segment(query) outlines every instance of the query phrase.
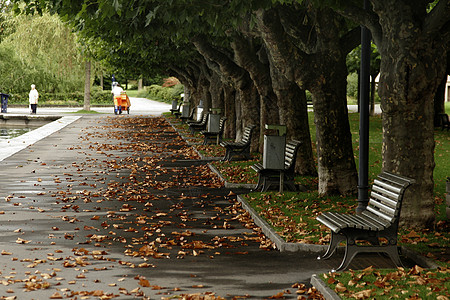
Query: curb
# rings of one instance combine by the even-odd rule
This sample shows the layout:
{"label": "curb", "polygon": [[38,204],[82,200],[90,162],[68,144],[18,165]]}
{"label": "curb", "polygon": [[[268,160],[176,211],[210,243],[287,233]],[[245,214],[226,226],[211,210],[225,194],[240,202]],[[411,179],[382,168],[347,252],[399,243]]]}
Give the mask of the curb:
{"label": "curb", "polygon": [[[209,168],[217,175],[218,175],[220,179],[224,182],[224,186],[227,188],[246,188],[250,189],[254,187],[256,185],[254,184],[235,183],[231,183],[225,180],[225,179],[218,169],[213,165],[209,163],[208,164]],[[200,154],[199,154],[202,159],[206,159]]]}
{"label": "curb", "polygon": [[322,295],[326,300],[339,300],[341,299],[337,294],[336,292],[329,288],[326,284],[317,274],[313,274],[310,281],[311,285],[315,287]]}
{"label": "curb", "polygon": [[[289,243],[284,241],[275,231],[249,204],[241,195],[237,195],[237,199],[245,210],[249,213],[256,225],[260,227],[263,233],[275,244],[277,249],[281,252],[311,252],[316,253],[323,252],[327,249],[328,245],[320,245],[296,243]],[[323,296],[327,300],[339,300],[341,299],[336,292],[329,288],[325,282],[316,274],[313,274],[310,281],[311,285],[317,289]],[[407,248],[402,246],[401,250],[404,256],[410,259],[426,268],[434,269],[439,266],[432,260],[420,255],[413,251]],[[255,184],[239,184],[227,182],[223,176],[216,167],[209,163],[208,164],[209,168],[223,181],[226,188],[253,188]],[[215,160],[215,158],[209,157],[205,157],[199,153],[195,146],[194,150],[198,153],[202,160]],[[173,125],[169,122],[176,131],[178,132]]]}
{"label": "curb", "polygon": [[325,251],[327,247],[326,245],[317,245],[311,244],[293,243],[285,242],[265,220],[254,210],[242,196],[238,195],[237,197],[238,201],[242,204],[243,208],[247,210],[250,214],[256,225],[260,227],[265,235],[272,241],[281,252],[300,252],[298,251],[306,252],[310,252],[317,253]]}
{"label": "curb", "polygon": [[[10,140],[6,140],[0,141],[0,147],[3,151],[0,155],[0,161],[2,161],[8,157],[24,149],[30,145],[35,143],[48,136],[58,131],[77,120],[81,118],[81,116],[57,116],[56,120],[53,121],[46,124],[41,126],[38,128]],[[22,116],[22,121],[26,120],[30,120],[28,116]],[[15,121],[20,120],[20,118],[16,116]],[[43,121],[42,118],[38,118],[38,120]],[[34,115],[31,119],[35,119]],[[50,119],[54,117],[52,116]]]}

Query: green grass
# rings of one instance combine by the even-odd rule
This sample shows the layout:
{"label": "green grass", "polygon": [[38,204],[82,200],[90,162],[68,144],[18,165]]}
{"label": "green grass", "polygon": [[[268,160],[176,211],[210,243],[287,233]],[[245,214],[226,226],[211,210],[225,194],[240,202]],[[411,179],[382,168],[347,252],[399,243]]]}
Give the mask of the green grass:
{"label": "green grass", "polygon": [[[307,192],[301,193],[285,193],[281,195],[277,193],[258,193],[246,195],[247,200],[287,242],[300,242],[326,244],[329,236],[323,236],[323,232],[329,232],[326,228],[317,231],[319,224],[315,219],[318,213],[329,210],[353,211],[357,201],[356,196],[346,197],[335,197],[319,198],[317,191],[317,178],[312,178],[297,176],[296,182],[303,185],[307,188]],[[447,251],[450,243],[450,236],[446,219],[445,207],[446,179],[450,174],[450,165],[448,161],[450,149],[450,133],[436,129],[435,134],[436,145],[435,150],[435,158],[436,166],[434,172],[435,187],[436,223],[434,230],[424,231],[416,233],[408,229],[401,228],[399,234],[399,243],[408,246],[421,253],[430,257],[441,257],[440,252]],[[382,162],[381,156],[382,140],[382,125],[380,116],[372,116],[370,120],[369,147],[370,151],[369,158],[369,184],[381,172]],[[256,173],[249,167],[259,159],[255,156],[255,160],[247,162],[214,162],[214,164],[223,175],[227,181],[238,183],[256,183]],[[359,113],[350,113],[349,118],[356,164],[358,165],[359,127]],[[309,117],[312,140],[315,141],[315,128],[312,112]],[[443,264],[445,265],[449,263],[447,258]]]}
{"label": "green grass", "polygon": [[[419,271],[415,268],[410,270],[374,270],[370,268],[360,271],[351,271],[329,274],[321,274],[323,280],[344,299],[390,299],[398,297],[405,299],[436,299],[440,294],[448,297],[450,288],[448,278],[450,264],[448,250],[450,242],[450,236],[445,211],[445,197],[446,179],[450,174],[450,166],[448,162],[450,147],[450,134],[436,129],[435,134],[436,145],[435,150],[435,158],[436,166],[434,172],[436,208],[436,224],[434,229],[416,232],[407,228],[399,228],[399,244],[411,248],[427,257],[432,258],[442,267],[433,271]],[[318,179],[314,177],[297,176],[295,181],[306,188],[307,192],[286,192],[282,194],[276,192],[260,193],[251,193],[244,196],[249,203],[274,229],[286,242],[299,242],[309,244],[328,244],[330,236],[329,230],[316,221],[316,216],[320,213],[332,210],[342,212],[354,211],[357,204],[357,197],[342,197],[338,196],[319,198],[317,190]],[[260,155],[255,154],[252,161],[213,162],[228,182],[256,184],[257,176],[250,166],[260,159]],[[380,116],[373,116],[370,120],[369,147],[370,151],[369,160],[369,182],[373,180],[381,170],[382,125]],[[359,113],[349,114],[349,118],[356,164],[358,164]],[[213,155],[222,156],[216,145],[202,146],[201,151]],[[315,141],[315,127],[311,113],[309,119],[312,140]],[[450,111],[450,103],[446,103],[446,111]]]}
{"label": "green grass", "polygon": [[75,112],[73,112],[71,113],[78,114],[100,114],[99,112],[92,110],[79,110]]}
{"label": "green grass", "polygon": [[138,91],[139,90],[126,90],[127,95],[130,97],[137,97]]}
{"label": "green grass", "polygon": [[[399,244],[410,248],[436,261],[442,267],[434,271],[426,271],[416,274],[411,271],[395,270],[378,270],[349,271],[333,274],[334,278],[326,277],[332,275],[322,274],[322,279],[344,299],[390,299],[398,297],[405,299],[437,299],[440,295],[448,297],[450,288],[448,278],[450,263],[449,256],[450,235],[446,218],[445,206],[446,180],[450,173],[450,165],[448,161],[450,148],[450,134],[446,131],[435,129],[435,160],[436,166],[434,172],[436,208],[436,224],[434,229],[416,232],[407,228],[399,228]],[[358,200],[354,197],[331,197],[319,198],[317,190],[317,178],[297,176],[295,181],[307,188],[307,192],[286,192],[282,194],[276,192],[262,193],[251,193],[244,196],[248,202],[274,229],[285,241],[310,244],[329,244],[330,231],[315,220],[319,213],[328,211],[349,212],[354,211]],[[372,116],[370,120],[369,145],[369,179],[370,183],[380,173],[382,165],[381,151],[382,145],[382,124],[380,116]],[[233,182],[255,183],[257,174],[249,168],[255,161],[245,162],[214,163],[227,180]],[[349,118],[356,164],[358,165],[359,127],[359,114],[351,113]],[[312,140],[315,141],[315,127],[311,113],[309,118]],[[446,110],[450,111],[450,103],[446,103]]]}

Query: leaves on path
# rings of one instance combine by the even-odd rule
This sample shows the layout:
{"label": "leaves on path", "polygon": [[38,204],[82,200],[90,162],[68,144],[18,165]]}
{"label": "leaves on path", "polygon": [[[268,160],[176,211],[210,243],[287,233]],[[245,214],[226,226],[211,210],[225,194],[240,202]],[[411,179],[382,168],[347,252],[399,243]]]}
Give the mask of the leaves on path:
{"label": "leaves on path", "polygon": [[[47,254],[45,258],[30,260],[27,266],[43,276],[27,277],[23,281],[28,291],[58,288],[51,293],[51,300],[72,297],[97,297],[103,299],[111,299],[121,294],[140,296],[145,289],[164,289],[168,294],[178,292],[180,288],[166,288],[153,285],[150,280],[140,275],[136,280],[137,288],[129,291],[120,287],[120,282],[108,285],[108,288],[115,288],[118,293],[111,293],[99,289],[93,291],[75,290],[80,280],[91,280],[96,277],[95,282],[101,282],[101,272],[116,265],[129,267],[139,273],[148,268],[157,268],[157,261],[163,259],[183,259],[189,257],[211,259],[218,255],[247,255],[247,246],[269,250],[274,249],[273,243],[264,236],[259,228],[254,225],[249,215],[235,200],[236,194],[216,192],[223,188],[223,182],[203,163],[193,163],[200,158],[196,151],[183,140],[163,118],[128,117],[124,118],[107,118],[108,123],[88,128],[80,134],[80,143],[76,146],[65,149],[83,155],[85,159],[61,165],[36,160],[40,167],[54,172],[51,176],[38,167],[33,170],[36,193],[28,195],[9,195],[4,198],[6,202],[24,209],[35,209],[43,213],[50,211],[62,213],[48,227],[48,244],[56,246],[60,243],[73,245],[72,255],[62,255],[62,250]],[[61,280],[56,271],[52,273],[41,273],[37,268],[50,264],[56,269],[79,271],[74,277]],[[182,295],[188,299],[223,299],[213,294],[206,292],[202,294]],[[123,254],[130,260],[110,258],[110,248],[113,244],[115,249],[123,248]],[[18,236],[16,244],[35,244],[36,242]],[[108,267],[97,267],[96,261],[112,264]],[[204,284],[198,283],[191,288],[205,288]],[[234,227],[245,230],[237,234],[233,232]],[[8,250],[2,250],[1,255],[13,255]],[[13,284],[21,281],[14,279],[7,284]],[[89,268],[90,273],[79,272]],[[21,230],[14,234],[27,234]]]}

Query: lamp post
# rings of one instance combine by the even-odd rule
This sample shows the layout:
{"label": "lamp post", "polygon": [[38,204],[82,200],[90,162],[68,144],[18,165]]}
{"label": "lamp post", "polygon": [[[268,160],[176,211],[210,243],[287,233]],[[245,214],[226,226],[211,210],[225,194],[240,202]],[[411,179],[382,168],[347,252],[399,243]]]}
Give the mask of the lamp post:
{"label": "lamp post", "polygon": [[[371,41],[371,34],[368,28],[361,26],[361,49],[360,78],[360,91],[359,104],[360,108],[359,139],[359,165],[358,188],[358,205],[356,209],[356,213],[360,213],[366,209],[369,200],[368,197],[368,169],[369,147],[369,108],[370,86],[370,63]],[[369,10],[369,0],[364,0],[364,9]]]}

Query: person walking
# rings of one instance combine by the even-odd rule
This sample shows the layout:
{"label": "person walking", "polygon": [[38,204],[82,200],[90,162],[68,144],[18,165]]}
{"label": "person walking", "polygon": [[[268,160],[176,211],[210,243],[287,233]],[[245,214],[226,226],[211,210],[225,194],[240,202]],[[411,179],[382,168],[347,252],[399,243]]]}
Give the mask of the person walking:
{"label": "person walking", "polygon": [[33,85],[32,83],[31,88],[29,95],[29,101],[31,108],[31,114],[36,114],[37,107],[39,95],[38,91],[36,89],[34,83]]}

